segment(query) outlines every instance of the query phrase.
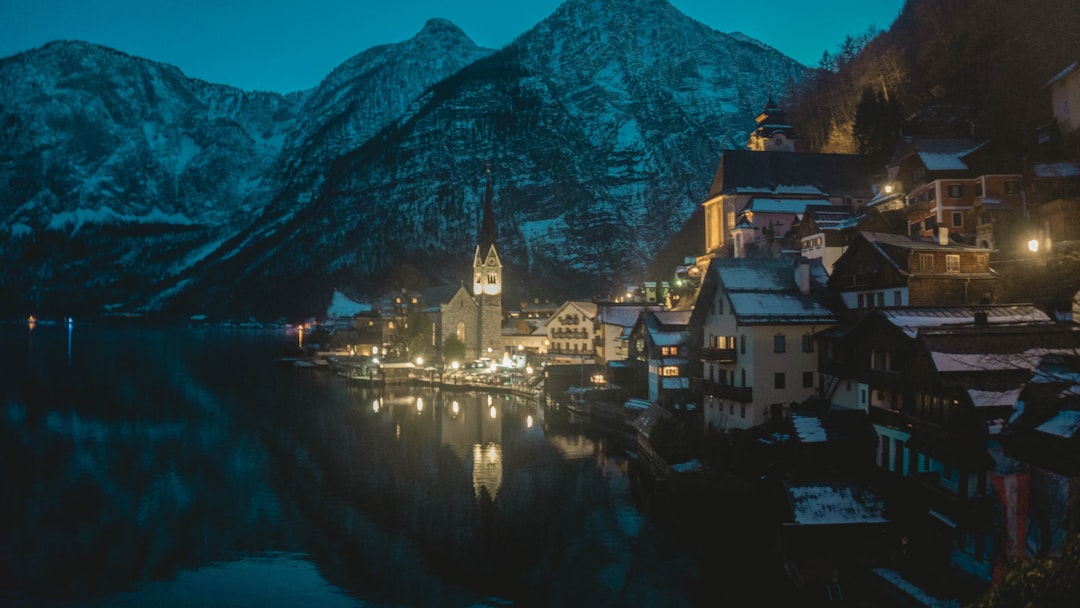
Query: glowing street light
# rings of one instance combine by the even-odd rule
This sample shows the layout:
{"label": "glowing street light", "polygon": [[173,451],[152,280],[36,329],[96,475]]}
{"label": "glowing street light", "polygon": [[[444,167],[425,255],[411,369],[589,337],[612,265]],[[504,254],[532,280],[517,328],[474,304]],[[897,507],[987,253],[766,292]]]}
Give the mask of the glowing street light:
{"label": "glowing street light", "polygon": [[1039,243],[1038,239],[1032,239],[1028,240],[1027,246],[1029,251],[1033,253],[1037,253],[1039,249]]}

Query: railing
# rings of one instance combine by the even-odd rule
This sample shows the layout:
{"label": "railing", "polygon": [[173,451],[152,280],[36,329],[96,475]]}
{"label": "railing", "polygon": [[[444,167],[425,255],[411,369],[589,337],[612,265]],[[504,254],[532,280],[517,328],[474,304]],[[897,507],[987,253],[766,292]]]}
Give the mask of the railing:
{"label": "railing", "polygon": [[738,387],[726,384],[722,384],[702,379],[701,386],[702,393],[713,397],[745,403],[752,402],[752,387]]}
{"label": "railing", "polygon": [[734,363],[737,359],[737,350],[733,348],[724,348],[706,347],[702,349],[701,356],[702,360],[725,363]]}

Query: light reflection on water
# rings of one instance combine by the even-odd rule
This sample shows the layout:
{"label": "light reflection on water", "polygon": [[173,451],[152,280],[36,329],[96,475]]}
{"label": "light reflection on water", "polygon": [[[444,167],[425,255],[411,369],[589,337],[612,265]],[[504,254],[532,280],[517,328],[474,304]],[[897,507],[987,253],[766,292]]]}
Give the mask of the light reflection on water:
{"label": "light reflection on water", "polygon": [[[685,579],[694,568],[685,553],[657,541],[654,528],[633,507],[625,458],[602,439],[586,438],[578,428],[560,429],[534,403],[499,395],[431,390],[373,392],[323,370],[297,370],[275,360],[296,343],[296,335],[276,332],[37,326],[29,337],[27,327],[0,326],[0,398],[0,584],[0,604],[90,602],[99,605],[192,605],[209,596],[218,605],[346,605],[470,605],[501,597],[531,604],[686,605]],[[268,592],[289,581],[306,595],[295,602],[287,591]]]}

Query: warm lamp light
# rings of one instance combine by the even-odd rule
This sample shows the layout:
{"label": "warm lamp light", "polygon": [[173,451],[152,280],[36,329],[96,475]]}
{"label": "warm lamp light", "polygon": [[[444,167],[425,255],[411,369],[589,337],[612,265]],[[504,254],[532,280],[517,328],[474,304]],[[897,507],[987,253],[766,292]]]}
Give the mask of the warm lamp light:
{"label": "warm lamp light", "polygon": [[1027,245],[1030,252],[1034,253],[1038,252],[1039,246],[1039,241],[1036,239],[1032,239],[1028,241]]}

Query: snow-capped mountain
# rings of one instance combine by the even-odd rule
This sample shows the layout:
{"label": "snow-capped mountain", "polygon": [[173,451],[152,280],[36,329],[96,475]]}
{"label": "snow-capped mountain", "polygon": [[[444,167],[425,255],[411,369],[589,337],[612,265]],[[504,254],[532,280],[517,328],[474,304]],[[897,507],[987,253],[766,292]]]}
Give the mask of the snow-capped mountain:
{"label": "snow-capped mountain", "polygon": [[[548,281],[549,290],[590,295],[638,274],[705,197],[721,148],[742,145],[770,91],[784,90],[805,69],[772,49],[722,34],[684,16],[664,0],[568,0],[556,12],[497,53],[479,48],[453,24],[433,19],[414,39],[365,51],[336,68],[314,91],[288,97],[239,91],[186,78],[177,69],[84,44],[60,43],[0,61],[0,178],[16,186],[0,194],[0,230],[14,241],[0,250],[4,266],[1,288],[24,306],[109,285],[94,303],[121,302],[183,312],[310,314],[324,308],[335,284],[361,290],[392,283],[394,270],[409,263],[436,280],[456,280],[472,254],[486,179],[494,182],[501,257],[509,269],[508,282]],[[114,243],[107,232],[86,230],[87,220],[108,216],[116,223],[141,219],[139,247],[128,230]],[[61,263],[85,270],[73,275]]]}

